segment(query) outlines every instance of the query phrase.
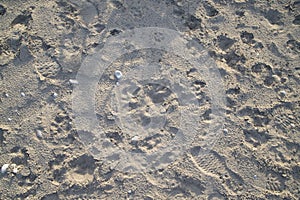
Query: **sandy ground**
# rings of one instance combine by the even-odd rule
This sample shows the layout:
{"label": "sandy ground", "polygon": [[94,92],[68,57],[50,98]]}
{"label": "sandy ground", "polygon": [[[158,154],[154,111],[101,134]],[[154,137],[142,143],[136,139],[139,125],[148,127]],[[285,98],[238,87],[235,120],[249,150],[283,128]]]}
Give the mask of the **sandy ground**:
{"label": "sandy ground", "polygon": [[[176,0],[161,1],[51,0],[0,0],[0,163],[1,167],[0,182],[0,199],[41,199],[45,200],[70,199],[264,199],[300,199],[300,162],[299,158],[300,126],[300,63],[300,0],[230,0],[184,1]],[[219,71],[220,79],[205,76],[201,71],[210,67],[206,61],[195,68],[187,61],[166,51],[142,49],[115,59],[98,80],[95,95],[95,112],[106,139],[126,152],[134,151],[150,155],[164,145],[168,146],[175,136],[181,133],[194,136],[191,142],[181,144],[184,148],[179,156],[171,154],[179,149],[168,150],[165,155],[173,155],[173,160],[153,170],[139,171],[139,160],[130,161],[128,165],[136,164],[135,171],[129,172],[115,164],[114,159],[103,158],[101,152],[112,153],[115,149],[111,149],[98,142],[103,137],[96,132],[75,122],[77,115],[74,111],[74,90],[77,86],[76,76],[88,56],[98,55],[107,42],[132,29],[143,27],[158,27],[175,30],[182,33],[186,40],[193,41],[190,47],[202,45],[203,49],[196,51],[197,55],[207,53]],[[117,69],[132,80],[144,73],[153,77],[164,77],[173,85],[179,82],[178,87],[186,82],[188,86],[177,90],[194,95],[198,103],[197,111],[198,121],[194,120],[195,126],[187,124],[196,117],[188,114],[188,118],[182,118],[182,112],[191,110],[188,104],[180,104],[180,99],[184,99],[187,93],[180,95],[169,88],[147,82],[135,82],[135,89],[129,97],[125,91],[126,81],[118,87],[113,73]],[[212,141],[209,150],[203,153],[203,146]],[[139,71],[138,66],[148,66],[149,71]],[[116,88],[121,88],[121,96],[114,96]],[[153,135],[158,127],[162,133]],[[211,108],[215,105],[218,109],[217,113]],[[225,104],[213,100],[224,100]],[[128,45],[135,46],[129,39]],[[218,91],[217,81],[222,89]],[[208,134],[214,131],[219,134]]]}

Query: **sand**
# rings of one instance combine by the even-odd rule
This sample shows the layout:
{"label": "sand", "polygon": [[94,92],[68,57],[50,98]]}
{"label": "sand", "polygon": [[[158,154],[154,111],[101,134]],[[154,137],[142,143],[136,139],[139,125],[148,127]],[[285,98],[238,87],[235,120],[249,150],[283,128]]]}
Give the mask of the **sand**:
{"label": "sand", "polygon": [[[300,1],[219,0],[195,1],[148,1],[64,0],[44,1],[0,0],[0,167],[4,166],[0,175],[0,199],[41,199],[45,200],[70,199],[286,199],[300,199],[300,161],[299,157],[300,125],[300,55]],[[116,69],[123,73],[121,79],[114,76]]]}

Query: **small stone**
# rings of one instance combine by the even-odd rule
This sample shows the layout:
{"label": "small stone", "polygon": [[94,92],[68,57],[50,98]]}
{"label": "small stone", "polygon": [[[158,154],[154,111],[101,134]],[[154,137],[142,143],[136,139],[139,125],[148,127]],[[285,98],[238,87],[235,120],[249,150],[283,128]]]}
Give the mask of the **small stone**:
{"label": "small stone", "polygon": [[286,92],[283,90],[279,92],[280,97],[285,97],[286,96]]}
{"label": "small stone", "polygon": [[117,80],[118,78],[118,80],[121,79],[122,75],[122,72],[118,70],[116,70],[114,74]]}
{"label": "small stone", "polygon": [[228,129],[223,129],[223,132],[226,136],[228,133]]}
{"label": "small stone", "polygon": [[253,178],[256,179],[257,179],[257,175],[254,175]]}
{"label": "small stone", "polygon": [[24,97],[27,95],[23,92],[21,92],[21,96]]}
{"label": "small stone", "polygon": [[52,95],[55,99],[58,95],[58,94],[54,92]]}
{"label": "small stone", "polygon": [[36,132],[36,136],[41,139],[42,137],[43,139],[43,135],[41,130],[37,130]]}
{"label": "small stone", "polygon": [[9,120],[7,121],[12,121],[12,119],[10,118],[6,118]]}
{"label": "small stone", "polygon": [[1,168],[1,172],[2,174],[6,173],[8,168],[9,168],[10,164],[4,164]]}
{"label": "small stone", "polygon": [[134,141],[138,141],[139,140],[139,136],[135,136],[130,140]]}
{"label": "small stone", "polygon": [[7,99],[9,96],[6,92],[4,95]]}
{"label": "small stone", "polygon": [[72,84],[78,84],[78,81],[74,79],[71,79],[68,81]]}

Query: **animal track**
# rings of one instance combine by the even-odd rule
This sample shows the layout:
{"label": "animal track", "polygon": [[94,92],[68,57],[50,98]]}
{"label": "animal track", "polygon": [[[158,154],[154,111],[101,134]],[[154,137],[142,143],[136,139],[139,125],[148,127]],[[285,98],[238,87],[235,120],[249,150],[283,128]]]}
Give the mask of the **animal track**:
{"label": "animal track", "polygon": [[243,132],[244,133],[246,142],[250,143],[254,147],[256,147],[266,143],[271,139],[270,135],[266,132],[260,132],[256,130],[250,130],[244,129]]}
{"label": "animal track", "polygon": [[285,188],[284,182],[285,182],[283,178],[278,175],[274,173],[271,173],[271,172],[267,175],[267,179],[266,188],[267,189],[273,192],[280,192],[284,190]]}
{"label": "animal track", "polygon": [[45,57],[43,61],[44,62],[35,63],[37,72],[40,76],[40,79],[47,78],[53,79],[54,78],[58,75],[61,70],[61,69],[60,65],[56,62],[47,57]]}
{"label": "animal track", "polygon": [[223,163],[224,163],[224,159],[218,154],[214,152],[212,152],[202,155],[200,153],[200,148],[194,147],[195,148],[191,149],[192,156],[195,163],[199,168],[202,171],[208,175],[211,176],[218,178],[219,176],[224,174],[226,172],[226,168]]}
{"label": "animal track", "polygon": [[202,155],[197,154],[197,150],[193,149],[191,153],[192,155],[193,160],[198,169],[205,174],[210,177],[212,177],[220,183],[221,182],[225,185],[225,189],[230,191],[232,193],[238,193],[242,190],[243,190],[245,184],[243,178],[235,172],[230,169],[226,164],[226,159],[218,154],[217,152],[212,151],[206,154]]}
{"label": "animal track", "polygon": [[72,128],[72,124],[71,119],[66,111],[62,110],[58,105],[50,104],[48,104],[44,106],[40,112],[40,116],[39,117],[43,123],[41,124],[43,124],[39,129],[42,133],[41,137],[52,142],[58,139],[66,139],[70,138],[69,133]]}
{"label": "animal track", "polygon": [[275,108],[274,108],[272,112],[273,120],[274,118],[273,122],[276,127],[277,128],[285,132],[290,132],[294,129],[295,131],[295,128],[299,128],[300,121],[299,117],[295,116],[295,113],[289,108],[285,106],[279,106]]}

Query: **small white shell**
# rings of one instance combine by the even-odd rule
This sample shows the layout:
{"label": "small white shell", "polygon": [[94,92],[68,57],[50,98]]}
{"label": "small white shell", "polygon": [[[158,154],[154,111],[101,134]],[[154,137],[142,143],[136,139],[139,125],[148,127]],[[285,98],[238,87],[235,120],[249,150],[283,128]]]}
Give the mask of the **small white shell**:
{"label": "small white shell", "polygon": [[114,74],[117,79],[120,79],[122,76],[122,72],[118,70],[116,70]]}
{"label": "small white shell", "polygon": [[6,173],[8,168],[9,168],[10,164],[4,164],[1,168],[1,172],[2,174]]}

